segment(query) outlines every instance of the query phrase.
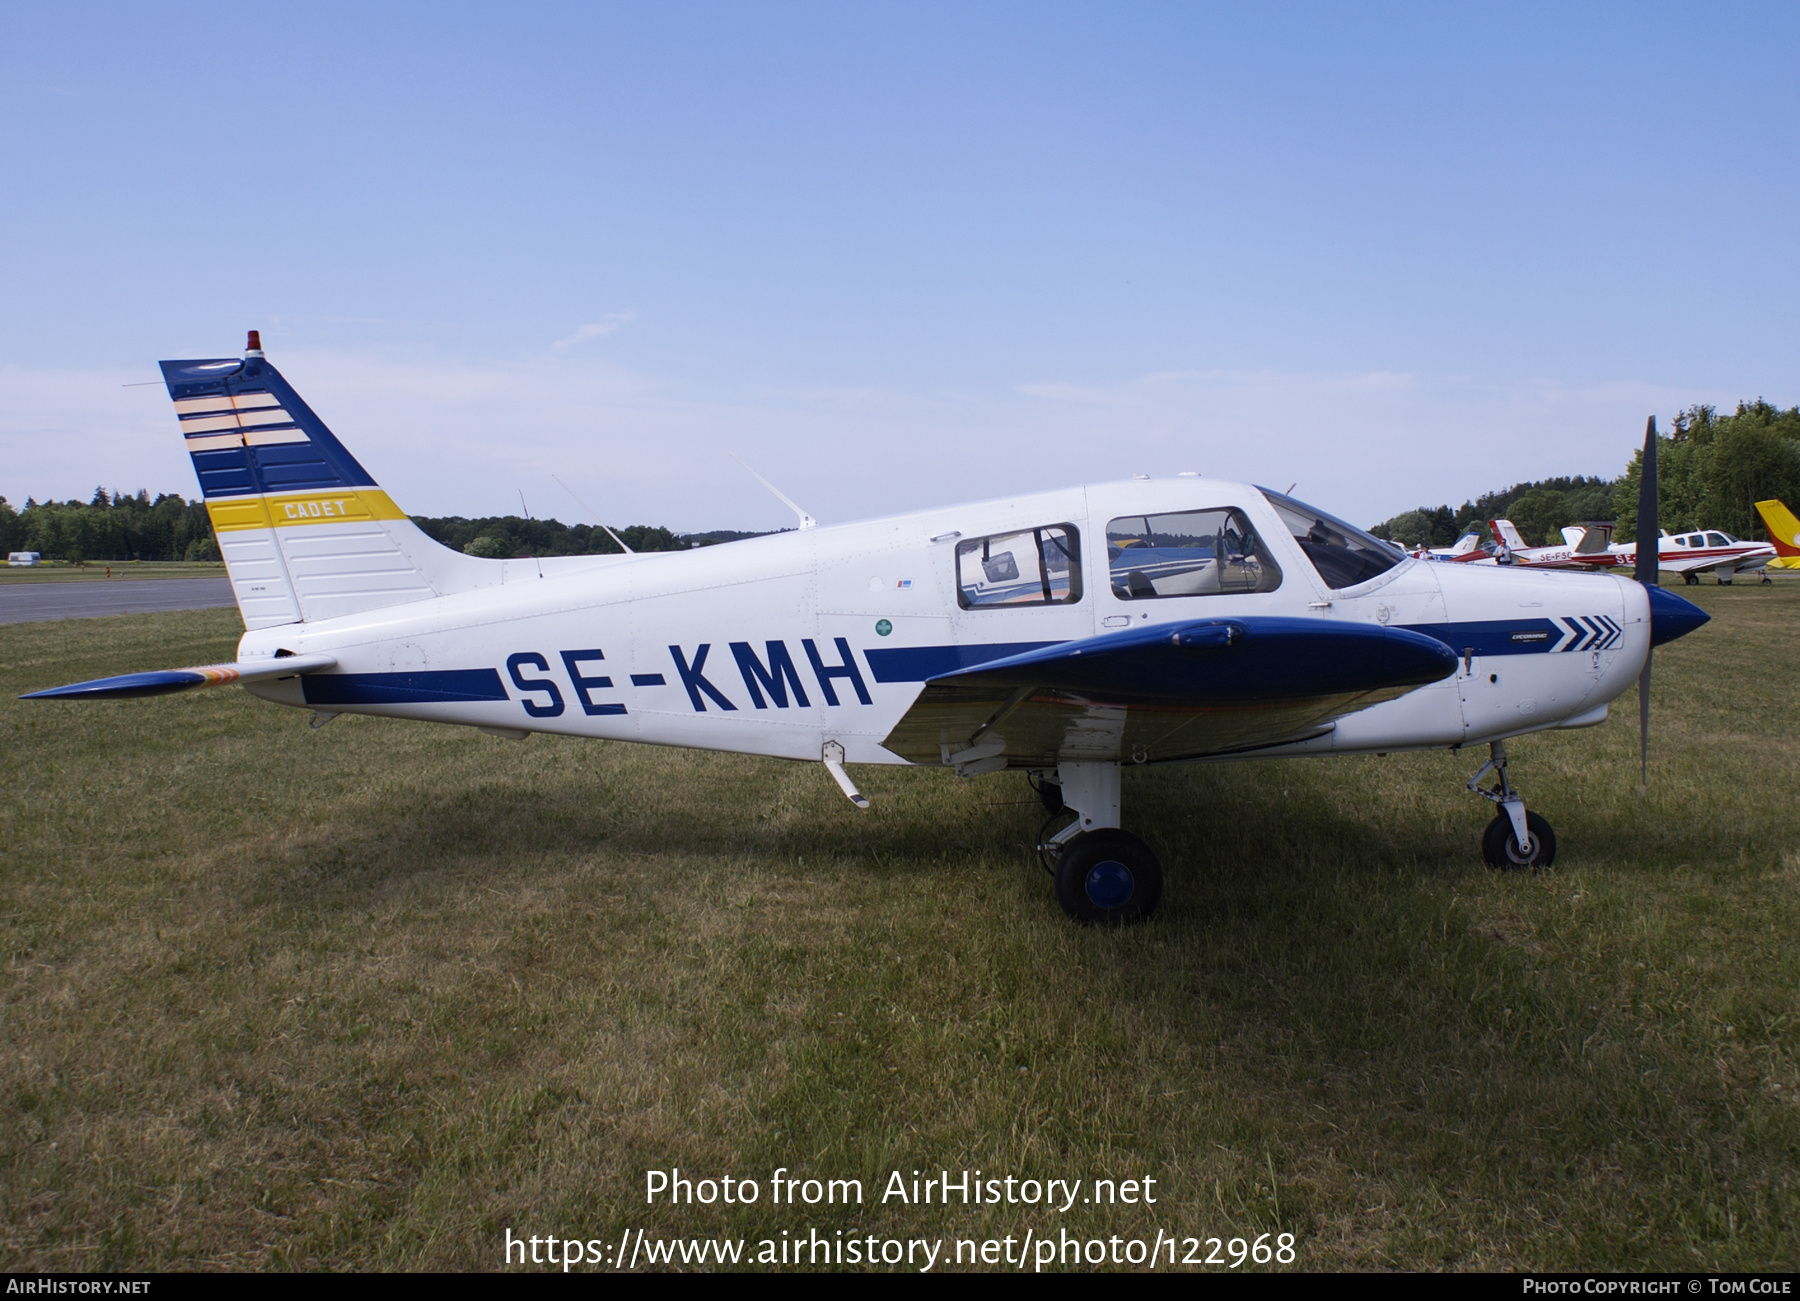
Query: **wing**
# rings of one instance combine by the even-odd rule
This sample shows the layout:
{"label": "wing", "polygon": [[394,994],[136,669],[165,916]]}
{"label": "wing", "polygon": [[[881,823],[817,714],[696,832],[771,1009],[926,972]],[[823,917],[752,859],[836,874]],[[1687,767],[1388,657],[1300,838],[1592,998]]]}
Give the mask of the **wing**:
{"label": "wing", "polygon": [[918,763],[954,763],[965,775],[1013,767],[1049,767],[1060,759],[1166,761],[1255,749],[1323,734],[1338,718],[1451,674],[1458,660],[1449,646],[1429,636],[1381,626],[1306,619],[1246,618],[1164,625],[1052,645],[932,678],[883,743],[886,748]]}

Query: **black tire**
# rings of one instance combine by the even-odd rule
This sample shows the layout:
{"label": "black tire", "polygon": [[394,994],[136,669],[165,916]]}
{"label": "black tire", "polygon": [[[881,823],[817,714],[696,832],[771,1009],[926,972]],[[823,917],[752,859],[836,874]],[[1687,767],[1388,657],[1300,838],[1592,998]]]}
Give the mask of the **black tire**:
{"label": "black tire", "polygon": [[1483,835],[1483,856],[1489,866],[1498,870],[1519,871],[1530,870],[1535,872],[1552,866],[1556,855],[1556,841],[1554,832],[1547,820],[1537,813],[1528,810],[1526,814],[1527,831],[1532,841],[1529,853],[1521,853],[1509,815],[1503,810],[1489,824]]}
{"label": "black tire", "polygon": [[1117,829],[1103,829],[1079,835],[1063,847],[1055,874],[1057,897],[1070,918],[1087,925],[1124,925],[1146,920],[1159,904],[1163,882],[1162,869],[1152,850],[1139,838]]}
{"label": "black tire", "polygon": [[1699,576],[1694,573],[1687,573],[1683,575],[1685,585],[1699,585]]}

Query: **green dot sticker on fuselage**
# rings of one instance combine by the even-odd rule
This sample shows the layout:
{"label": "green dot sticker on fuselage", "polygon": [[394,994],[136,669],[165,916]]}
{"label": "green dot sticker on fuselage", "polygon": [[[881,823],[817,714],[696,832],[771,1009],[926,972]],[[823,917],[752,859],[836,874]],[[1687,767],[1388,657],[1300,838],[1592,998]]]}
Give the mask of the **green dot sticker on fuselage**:
{"label": "green dot sticker on fuselage", "polygon": [[886,619],[881,619],[876,623],[875,628],[877,634],[884,637],[892,633],[892,625],[890,621]]}

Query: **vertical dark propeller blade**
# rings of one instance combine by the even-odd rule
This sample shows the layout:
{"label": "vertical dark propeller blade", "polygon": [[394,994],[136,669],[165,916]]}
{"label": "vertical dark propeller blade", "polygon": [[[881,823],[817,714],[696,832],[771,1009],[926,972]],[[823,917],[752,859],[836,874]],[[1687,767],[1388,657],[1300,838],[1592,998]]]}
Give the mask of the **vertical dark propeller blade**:
{"label": "vertical dark propeller blade", "polygon": [[[1657,440],[1655,417],[1648,418],[1643,455],[1638,510],[1635,579],[1652,587],[1658,583],[1659,539],[1658,506],[1659,502],[1656,463]],[[1646,551],[1646,539],[1650,545]]]}
{"label": "vertical dark propeller blade", "polygon": [[[1659,585],[1660,530],[1658,512],[1659,497],[1656,467],[1657,440],[1655,419],[1652,414],[1647,423],[1642,463],[1638,509],[1635,578],[1648,586]],[[1649,709],[1653,648],[1647,648],[1645,662],[1639,678],[1641,789],[1647,791],[1647,763],[1649,728]]]}

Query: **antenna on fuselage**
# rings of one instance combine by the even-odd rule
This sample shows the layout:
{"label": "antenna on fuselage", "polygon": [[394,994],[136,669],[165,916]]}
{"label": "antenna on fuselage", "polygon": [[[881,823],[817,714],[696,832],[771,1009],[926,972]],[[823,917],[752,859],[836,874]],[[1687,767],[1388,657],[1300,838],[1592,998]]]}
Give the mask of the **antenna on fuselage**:
{"label": "antenna on fuselage", "polygon": [[627,554],[635,554],[620,536],[616,533],[599,518],[596,512],[584,502],[556,475],[552,472],[551,477],[575,500],[577,504],[593,518],[596,524],[604,530],[622,549]]}
{"label": "antenna on fuselage", "polygon": [[[521,506],[524,513],[524,517],[527,522],[532,522],[532,518],[529,513],[529,510],[524,498],[522,488],[519,488],[519,493],[521,501]],[[539,578],[543,577],[541,558],[537,557],[533,554],[532,558],[537,568]]]}
{"label": "antenna on fuselage", "polygon": [[732,459],[736,461],[760,483],[788,507],[795,512],[799,520],[798,529],[804,530],[816,527],[817,520],[800,507],[734,453],[730,453]]}

